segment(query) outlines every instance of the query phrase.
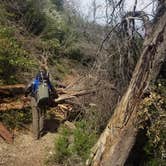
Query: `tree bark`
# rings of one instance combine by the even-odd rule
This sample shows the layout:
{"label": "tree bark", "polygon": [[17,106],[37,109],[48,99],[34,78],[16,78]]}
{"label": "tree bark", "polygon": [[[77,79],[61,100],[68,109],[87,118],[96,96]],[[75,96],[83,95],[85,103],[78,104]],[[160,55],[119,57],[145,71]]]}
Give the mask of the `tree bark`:
{"label": "tree bark", "polygon": [[30,101],[28,100],[26,101],[12,101],[8,103],[0,103],[0,112],[3,111],[18,110],[20,110],[30,107]]}
{"label": "tree bark", "polygon": [[9,95],[9,97],[18,95],[19,94],[23,94],[25,90],[25,85],[23,84],[15,84],[17,85],[12,85],[0,86],[0,96],[2,97],[6,96],[4,97],[8,97]]}
{"label": "tree bark", "polygon": [[[134,71],[131,81],[127,90],[117,107],[106,128],[100,137],[97,143],[92,150],[91,157],[87,163],[87,165],[96,166],[123,166],[128,157],[130,151],[135,142],[136,137],[138,130],[136,126],[137,120],[137,114],[139,110],[138,107],[141,101],[142,96],[149,85],[150,81],[155,79],[156,75],[159,71],[160,67],[166,56],[166,12],[164,11],[160,18],[159,16],[150,31],[149,36],[147,36],[144,43],[144,47],[143,51]],[[164,2],[166,6],[166,0]]]}
{"label": "tree bark", "polygon": [[[55,100],[56,103],[60,103],[66,101],[64,100],[72,99],[78,97],[84,96],[89,94],[93,94],[97,91],[95,90],[82,90],[77,92],[72,91],[74,92],[67,91],[69,92],[66,91],[66,94],[64,94],[61,95],[56,99]],[[65,91],[63,92],[65,93]]]}

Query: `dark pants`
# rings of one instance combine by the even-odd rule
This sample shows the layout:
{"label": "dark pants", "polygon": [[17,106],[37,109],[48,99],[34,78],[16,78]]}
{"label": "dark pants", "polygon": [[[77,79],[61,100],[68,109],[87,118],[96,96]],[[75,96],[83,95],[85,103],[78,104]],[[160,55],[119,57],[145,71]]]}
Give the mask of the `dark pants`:
{"label": "dark pants", "polygon": [[44,131],[44,124],[46,109],[43,105],[43,107],[38,107],[35,98],[32,97],[31,99],[32,115],[32,126],[33,134],[35,139],[39,139],[43,133]]}

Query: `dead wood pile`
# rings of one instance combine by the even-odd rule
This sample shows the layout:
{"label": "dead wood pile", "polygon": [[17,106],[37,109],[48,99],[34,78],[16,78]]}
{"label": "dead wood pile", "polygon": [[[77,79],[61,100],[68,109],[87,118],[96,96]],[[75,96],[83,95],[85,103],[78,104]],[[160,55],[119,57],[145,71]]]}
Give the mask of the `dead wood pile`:
{"label": "dead wood pile", "polygon": [[[21,110],[26,108],[30,108],[30,98],[26,98],[24,97],[25,85],[21,84],[16,84],[18,85],[14,85],[0,86],[0,109],[1,113],[3,110],[4,112],[12,110]],[[66,90],[65,87],[57,89],[58,97],[56,100],[55,98],[55,105],[56,107],[53,106],[50,110],[50,111],[55,113],[56,111],[56,117],[57,117],[62,120],[66,119],[67,117],[68,112],[72,111],[72,106],[70,102],[70,104],[64,103],[68,100],[74,99],[78,97],[90,94],[94,94],[95,92],[95,90],[78,90],[76,91]],[[0,135],[4,140],[5,138],[6,142],[11,143],[12,141],[12,136],[2,123],[0,123]],[[73,103],[76,101],[72,102]]]}

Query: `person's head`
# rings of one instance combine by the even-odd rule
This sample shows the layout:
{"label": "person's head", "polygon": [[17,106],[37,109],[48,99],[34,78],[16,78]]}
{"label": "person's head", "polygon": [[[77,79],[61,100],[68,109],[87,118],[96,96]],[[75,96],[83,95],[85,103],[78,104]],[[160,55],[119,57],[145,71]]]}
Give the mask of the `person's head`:
{"label": "person's head", "polygon": [[41,64],[39,70],[40,71],[48,72],[47,71],[47,67],[43,64]]}
{"label": "person's head", "polygon": [[41,79],[48,79],[49,77],[47,70],[45,66],[46,65],[41,65],[39,69],[39,72],[37,76]]}

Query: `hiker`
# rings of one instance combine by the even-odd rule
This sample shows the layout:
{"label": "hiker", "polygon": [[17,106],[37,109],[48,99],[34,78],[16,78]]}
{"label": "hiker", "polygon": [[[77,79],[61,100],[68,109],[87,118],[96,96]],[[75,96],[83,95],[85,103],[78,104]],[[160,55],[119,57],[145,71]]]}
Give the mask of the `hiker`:
{"label": "hiker", "polygon": [[53,99],[57,98],[58,96],[55,89],[51,83],[50,81],[49,74],[46,69],[46,68],[42,66],[35,78],[27,87],[25,91],[25,96],[26,98],[29,94],[31,96],[31,100],[32,114],[33,120],[32,124],[33,128],[33,132],[35,139],[39,139],[44,133],[44,123],[46,110],[51,103],[52,103]]}
{"label": "hiker", "polygon": [[39,86],[42,81],[46,83],[48,87],[49,90],[49,94],[53,97],[55,98],[59,97],[57,96],[55,88],[53,86],[50,81],[49,74],[46,69],[46,68],[42,66],[35,78],[27,87],[25,91],[25,96],[27,97],[29,95],[35,97],[37,100],[37,91]]}

